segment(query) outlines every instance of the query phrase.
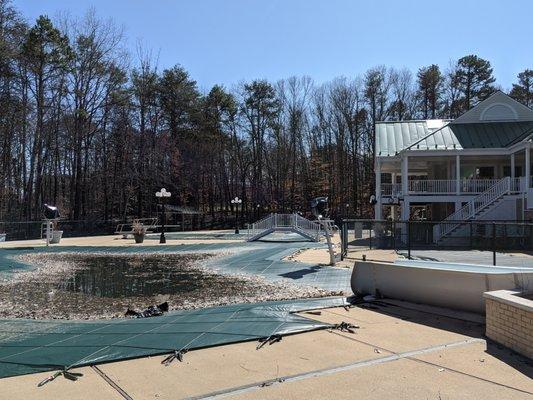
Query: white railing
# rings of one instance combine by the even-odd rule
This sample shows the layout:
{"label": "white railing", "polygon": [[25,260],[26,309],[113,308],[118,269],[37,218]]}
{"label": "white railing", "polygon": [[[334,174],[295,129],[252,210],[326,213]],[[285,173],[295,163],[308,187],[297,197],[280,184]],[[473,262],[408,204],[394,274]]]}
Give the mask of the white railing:
{"label": "white railing", "polygon": [[461,193],[482,193],[490,188],[500,181],[499,179],[465,179],[460,181],[460,189]]}
{"label": "white railing", "polygon": [[514,193],[520,193],[526,190],[525,185],[525,177],[520,177],[516,178],[512,178],[511,181],[511,186],[510,191]]}
{"label": "white railing", "polygon": [[270,229],[275,224],[274,220],[275,218],[275,214],[270,214],[270,215],[266,217],[261,220],[249,225],[248,230],[248,236],[254,236],[260,232],[265,231],[263,230]]}
{"label": "white railing", "polygon": [[307,219],[297,214],[292,214],[295,216],[294,220],[296,229],[304,231],[304,232],[318,240],[318,239],[322,233],[322,226],[318,223]]}
{"label": "white railing", "polygon": [[408,183],[408,189],[410,193],[422,193],[443,194],[452,193],[456,192],[456,180],[410,180]]}
{"label": "white railing", "polygon": [[248,226],[248,238],[251,238],[264,232],[278,229],[283,230],[287,230],[287,229],[301,232],[304,234],[317,240],[322,233],[322,228],[319,223],[309,220],[295,213],[291,214],[275,214],[271,214],[265,218]]}
{"label": "white railing", "polygon": [[438,241],[461,224],[456,221],[464,221],[472,218],[481,211],[491,204],[505,195],[510,193],[511,189],[511,177],[505,177],[485,191],[471,200],[463,207],[450,215],[439,224],[434,226],[434,241]]}
{"label": "white railing", "polygon": [[[409,180],[408,187],[409,194],[426,195],[457,195],[457,180]],[[500,179],[464,179],[459,181],[459,194],[480,194],[488,190],[500,181]],[[394,184],[388,183],[381,185],[381,192],[382,196],[400,196],[402,192],[401,184]],[[511,180],[511,187],[510,191],[514,193],[520,193],[526,191],[525,182],[525,177],[518,177]]]}
{"label": "white railing", "polygon": [[382,196],[397,196],[401,194],[401,184],[390,183],[386,183],[381,185]]}

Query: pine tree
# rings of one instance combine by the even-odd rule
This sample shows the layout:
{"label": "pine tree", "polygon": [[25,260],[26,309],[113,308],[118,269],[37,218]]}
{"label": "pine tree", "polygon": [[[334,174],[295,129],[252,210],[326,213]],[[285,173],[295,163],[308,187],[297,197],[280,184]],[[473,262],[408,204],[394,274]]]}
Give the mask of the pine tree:
{"label": "pine tree", "polygon": [[464,112],[468,110],[477,103],[487,98],[496,90],[493,84],[495,80],[490,62],[475,55],[469,55],[460,59],[457,63],[457,68],[455,71],[455,83],[460,93],[460,97],[459,101],[461,111]]}
{"label": "pine tree", "polygon": [[512,97],[523,104],[529,107],[533,107],[533,70],[527,69],[518,74],[518,83],[514,84],[509,94]]}
{"label": "pine tree", "polygon": [[431,118],[434,119],[440,116],[441,102],[443,81],[443,77],[441,73],[438,65],[433,64],[427,67],[420,68],[417,74],[418,86],[418,97],[420,98],[422,114],[425,119]]}

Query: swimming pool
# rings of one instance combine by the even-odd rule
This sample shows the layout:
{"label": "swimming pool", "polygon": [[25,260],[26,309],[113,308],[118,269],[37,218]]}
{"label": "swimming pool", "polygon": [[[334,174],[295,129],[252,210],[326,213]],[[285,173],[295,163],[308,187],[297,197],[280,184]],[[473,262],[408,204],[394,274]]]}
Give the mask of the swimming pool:
{"label": "swimming pool", "polygon": [[373,262],[356,262],[352,275],[351,284],[354,293],[365,294],[379,294],[385,297],[466,311],[484,314],[485,308],[483,293],[487,291],[518,288],[522,290],[533,289],[533,268],[507,267],[499,267],[480,265],[412,260],[399,260],[395,263]]}

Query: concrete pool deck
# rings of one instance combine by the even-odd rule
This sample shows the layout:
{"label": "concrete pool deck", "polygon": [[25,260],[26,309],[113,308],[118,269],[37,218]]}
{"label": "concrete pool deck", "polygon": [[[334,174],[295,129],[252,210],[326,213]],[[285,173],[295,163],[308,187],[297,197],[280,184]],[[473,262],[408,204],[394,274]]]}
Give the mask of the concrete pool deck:
{"label": "concrete pool deck", "polygon": [[50,374],[43,373],[0,380],[0,394],[7,399],[86,399],[90,398],[113,399],[154,399],[213,398],[246,399],[352,399],[356,398],[373,399],[393,398],[398,399],[530,399],[533,394],[533,365],[525,359],[483,338],[484,326],[480,323],[434,314],[431,307],[380,306],[323,309],[319,315],[306,313],[305,316],[329,323],[349,322],[360,327],[353,333],[334,331],[319,331],[285,337],[281,342],[256,350],[256,341],[192,351],[186,354],[183,363],[176,362],[167,367],[161,365],[162,356],[113,363],[78,369],[85,375],[76,382],[60,378],[40,388],[35,385]]}
{"label": "concrete pool deck", "polygon": [[[0,379],[0,399],[126,399],[228,398],[233,399],[355,399],[471,399],[530,399],[533,395],[533,363],[484,338],[484,324],[460,313],[444,313],[431,307],[407,304],[396,305],[383,303],[349,308],[331,308],[315,313],[302,313],[305,317],[336,324],[345,321],[358,326],[354,334],[337,331],[318,331],[284,337],[281,342],[256,350],[257,342],[248,342],[191,351],[185,355],[184,362],[175,362],[166,368],[160,364],[164,356],[148,357],[78,369],[84,374],[76,383],[60,377],[40,388],[35,385],[51,374],[43,373]],[[58,248],[76,246],[96,247],[155,246],[154,240],[147,240],[143,245],[133,245],[133,239],[124,240],[115,236],[63,239]],[[303,251],[292,260],[296,270],[300,270],[298,260],[317,264],[327,261],[327,252],[324,248]],[[242,243],[242,239],[233,242],[226,239],[195,239],[168,239],[167,246],[177,245]],[[362,251],[368,258],[394,261],[398,255],[389,251]],[[43,241],[1,242],[0,247],[44,247]],[[353,265],[353,259],[347,259],[344,265]]]}
{"label": "concrete pool deck", "polygon": [[[491,251],[471,250],[425,250],[415,249],[410,252],[413,259],[469,264],[493,265],[493,254]],[[407,258],[407,250],[401,250],[397,252],[393,250],[373,249],[372,250],[360,248],[358,249],[350,248],[345,260],[350,261],[361,260],[364,254],[368,261],[376,261],[393,262],[401,258]],[[497,266],[520,267],[533,267],[533,255],[526,252],[522,253],[518,252],[497,252],[496,255]]]}

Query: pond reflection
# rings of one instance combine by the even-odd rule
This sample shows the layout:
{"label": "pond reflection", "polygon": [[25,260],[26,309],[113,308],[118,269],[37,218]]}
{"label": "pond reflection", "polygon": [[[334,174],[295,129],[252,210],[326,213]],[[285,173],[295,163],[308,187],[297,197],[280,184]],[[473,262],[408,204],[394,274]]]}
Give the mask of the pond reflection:
{"label": "pond reflection", "polygon": [[113,297],[111,298],[177,294],[197,290],[224,283],[224,277],[204,272],[200,269],[190,267],[190,262],[205,258],[205,256],[195,255],[180,256],[172,255],[143,257],[127,256],[87,256],[72,256],[70,261],[75,262],[76,267],[59,285],[59,289],[101,297]]}

